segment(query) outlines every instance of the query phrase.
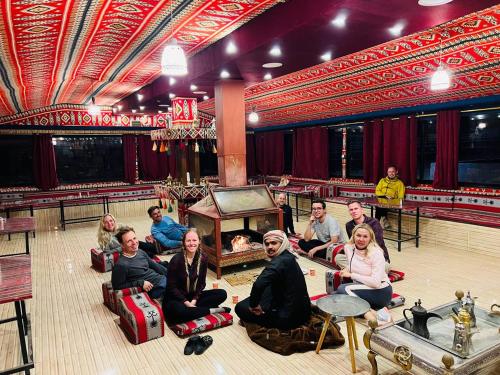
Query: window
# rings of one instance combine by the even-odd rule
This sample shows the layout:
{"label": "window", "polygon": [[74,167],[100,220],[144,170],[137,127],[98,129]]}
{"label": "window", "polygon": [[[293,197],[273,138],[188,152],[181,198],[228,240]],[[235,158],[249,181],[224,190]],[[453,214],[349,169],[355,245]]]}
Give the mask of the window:
{"label": "window", "polygon": [[328,137],[329,169],[329,177],[342,177],[342,153],[343,133],[342,135],[343,128],[339,127],[332,127],[328,129]]}
{"label": "window", "polygon": [[460,132],[459,155],[458,178],[459,184],[463,185],[486,186],[500,186],[500,109],[494,109],[463,113],[461,117]]}
{"label": "window", "polygon": [[417,117],[417,181],[423,183],[431,183],[434,177],[435,164],[436,160],[436,116]]}
{"label": "window", "polygon": [[202,141],[198,141],[200,149],[200,153],[198,154],[200,162],[200,176],[218,176],[218,161],[217,154],[212,152],[212,143],[201,140]]}
{"label": "window", "polygon": [[293,132],[285,132],[284,135],[284,174],[292,174],[293,166]]}
{"label": "window", "polygon": [[0,159],[2,162],[2,168],[0,168],[0,187],[19,186],[27,186],[34,185],[33,172],[33,141],[31,136],[2,136],[0,139]]}
{"label": "window", "polygon": [[123,163],[123,153],[122,140],[121,136],[68,136],[62,137],[54,136],[53,141],[55,150],[58,179],[62,183],[72,183],[114,181],[122,180],[124,176]]}
{"label": "window", "polygon": [[346,128],[347,132],[346,157],[346,178],[363,178],[363,126],[354,125]]}

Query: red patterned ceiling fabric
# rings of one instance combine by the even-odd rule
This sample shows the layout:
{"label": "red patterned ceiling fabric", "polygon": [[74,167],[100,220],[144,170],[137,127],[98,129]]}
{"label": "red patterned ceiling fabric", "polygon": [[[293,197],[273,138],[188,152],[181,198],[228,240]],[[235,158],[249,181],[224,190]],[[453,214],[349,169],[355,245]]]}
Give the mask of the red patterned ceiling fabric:
{"label": "red patterned ceiling fabric", "polygon": [[[94,95],[98,105],[111,105],[123,97],[151,82],[160,75],[161,49],[173,34],[190,56],[225,36],[248,21],[276,4],[279,0],[218,0],[214,1],[194,0],[188,3],[178,0],[105,1],[65,0],[50,1],[2,0],[0,4],[0,70],[6,72],[0,81],[0,117],[60,103],[84,104]],[[172,21],[173,29],[169,22],[172,9],[176,10]]]}
{"label": "red patterned ceiling fabric", "polygon": [[[246,112],[250,112],[251,108],[256,107],[260,117],[259,123],[265,126],[323,119],[389,109],[458,100],[500,93],[500,5],[472,14],[435,28],[394,40],[362,51],[249,87],[245,91]],[[443,61],[453,73],[452,87],[445,91],[430,91],[430,77],[439,65],[441,46]],[[214,112],[214,99],[199,103],[199,109],[210,113]]]}

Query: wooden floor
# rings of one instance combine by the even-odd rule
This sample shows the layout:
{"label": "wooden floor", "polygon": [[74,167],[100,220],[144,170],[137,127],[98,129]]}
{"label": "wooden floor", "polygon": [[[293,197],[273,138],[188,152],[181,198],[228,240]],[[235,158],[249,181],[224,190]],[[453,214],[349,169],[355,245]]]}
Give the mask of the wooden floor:
{"label": "wooden floor", "polygon": [[[167,329],[164,337],[136,346],[128,342],[116,323],[117,316],[111,313],[102,303],[101,283],[110,279],[110,273],[102,274],[90,268],[89,249],[96,245],[96,222],[69,226],[66,231],[38,231],[35,239],[31,238],[33,277],[33,299],[26,302],[31,317],[36,374],[280,374],[350,374],[350,365],[347,344],[339,349],[324,350],[318,355],[312,352],[284,357],[265,350],[250,341],[244,329],[236,323],[229,327],[209,332],[215,342],[202,356],[183,356],[185,339],[180,339]],[[426,245],[416,248],[408,242],[400,254],[390,245],[392,266],[407,273],[405,280],[393,284],[395,291],[407,298],[406,307],[411,307],[417,298],[421,298],[425,307],[430,308],[453,299],[455,289],[471,290],[473,295],[479,297],[476,304],[487,307],[500,301],[500,274],[498,258],[444,247],[436,248]],[[0,370],[17,365],[20,360],[16,323],[0,325]],[[310,296],[325,292],[324,267],[303,258],[299,260],[303,268],[316,268],[316,277],[306,276]],[[24,235],[14,235],[11,241],[0,237],[0,254],[24,249]],[[120,217],[121,222],[133,225],[141,238],[149,232],[150,222],[145,216],[126,218]],[[248,296],[251,285],[232,287],[223,278],[218,285],[227,290],[229,296],[236,294],[243,298]],[[358,373],[370,374],[370,367],[363,344],[356,355]],[[398,373],[391,363],[379,358],[379,370],[384,374]],[[14,315],[13,304],[0,305],[0,320]],[[357,321],[357,330],[360,341],[366,327]],[[401,318],[403,307],[392,310],[396,319]],[[209,271],[207,285],[211,285],[216,275]],[[303,232],[306,223],[302,220],[295,229]],[[342,332],[347,337],[344,323],[341,323]],[[225,305],[235,308],[229,299]]]}

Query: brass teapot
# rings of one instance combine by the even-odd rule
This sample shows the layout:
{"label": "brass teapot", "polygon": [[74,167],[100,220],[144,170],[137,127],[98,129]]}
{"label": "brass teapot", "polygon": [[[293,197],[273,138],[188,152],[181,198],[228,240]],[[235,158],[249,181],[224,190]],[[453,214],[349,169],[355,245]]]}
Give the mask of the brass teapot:
{"label": "brass teapot", "polygon": [[[415,302],[415,306],[410,309],[404,309],[403,314],[406,320],[409,324],[411,328],[412,332],[427,339],[430,337],[429,331],[427,327],[427,320],[432,317],[434,317],[442,319],[442,317],[436,313],[428,312],[421,304],[421,299],[418,299],[418,302]],[[413,316],[413,325],[406,315],[406,311],[410,311]]]}
{"label": "brass teapot", "polygon": [[465,356],[469,355],[472,346],[471,336],[475,333],[478,331],[472,332],[471,329],[472,319],[466,307],[464,306],[457,312],[456,308],[453,308],[454,314],[451,315],[455,323],[453,346],[453,350]]}

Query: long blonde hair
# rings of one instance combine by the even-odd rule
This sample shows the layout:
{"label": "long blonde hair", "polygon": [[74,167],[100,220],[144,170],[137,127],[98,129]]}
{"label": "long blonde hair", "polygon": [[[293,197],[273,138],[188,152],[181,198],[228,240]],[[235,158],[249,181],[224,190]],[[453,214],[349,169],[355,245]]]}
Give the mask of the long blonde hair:
{"label": "long blonde hair", "polygon": [[383,254],[383,251],[376,241],[375,235],[371,226],[365,223],[361,223],[361,224],[356,225],[353,230],[352,235],[347,244],[351,244],[354,248],[356,246],[355,244],[355,240],[354,240],[356,232],[361,229],[368,231],[370,237],[370,241],[367,246],[367,256],[370,257],[376,251],[381,251]]}
{"label": "long blonde hair", "polygon": [[[97,235],[98,244],[101,249],[103,249],[110,243],[111,239],[114,235],[118,229],[118,225],[114,216],[108,213],[103,216],[100,220]],[[104,223],[106,219],[108,216],[112,218],[113,219],[115,223],[115,227],[113,232],[111,232],[107,231],[104,227]]]}
{"label": "long blonde hair", "polygon": [[[188,233],[195,233],[198,237],[199,241],[201,241],[199,234],[195,228],[190,228],[183,234],[182,241],[182,249],[184,257],[186,276],[186,289],[188,293],[190,293],[191,281],[189,275],[189,266],[187,256],[187,251],[185,247],[185,241]],[[199,245],[192,261],[197,263],[195,264],[196,270],[196,278],[192,287],[194,293],[198,282],[200,269],[201,265],[201,254],[200,245]]]}

